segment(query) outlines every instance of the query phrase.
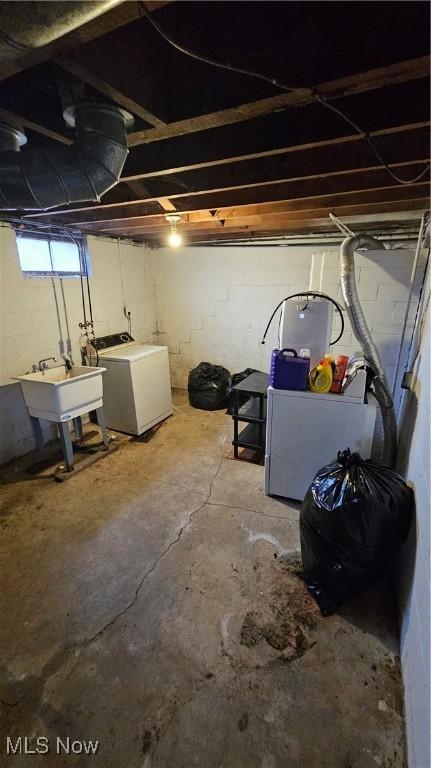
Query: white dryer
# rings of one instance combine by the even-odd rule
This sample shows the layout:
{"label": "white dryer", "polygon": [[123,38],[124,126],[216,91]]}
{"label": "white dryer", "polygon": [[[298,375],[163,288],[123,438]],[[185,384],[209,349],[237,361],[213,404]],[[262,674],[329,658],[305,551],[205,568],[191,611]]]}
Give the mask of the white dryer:
{"label": "white dryer", "polygon": [[164,346],[137,343],[127,332],[99,338],[93,341],[87,359],[92,365],[99,364],[106,369],[103,382],[103,402],[106,424],[111,429],[134,435],[140,435],[173,413],[172,403],[168,348]]}
{"label": "white dryer", "polygon": [[376,415],[376,406],[373,397],[369,395],[369,402],[364,402],[364,394],[356,396],[330,394],[319,394],[308,391],[277,390],[270,386],[268,390],[265,468],[265,493],[302,501],[315,475],[320,468],[336,461],[338,452],[350,448],[352,452],[359,452],[364,459],[369,458],[371,453]]}

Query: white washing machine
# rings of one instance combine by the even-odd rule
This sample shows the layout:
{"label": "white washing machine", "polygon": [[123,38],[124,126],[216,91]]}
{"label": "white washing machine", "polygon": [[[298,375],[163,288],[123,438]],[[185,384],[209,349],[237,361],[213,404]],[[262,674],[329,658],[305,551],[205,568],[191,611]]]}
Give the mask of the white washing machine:
{"label": "white washing machine", "polygon": [[370,395],[368,404],[364,402],[364,395],[356,397],[332,394],[319,394],[307,391],[280,390],[268,387],[265,471],[265,493],[302,501],[317,471],[322,467],[336,461],[338,451],[350,448],[352,452],[359,452],[364,459],[370,458],[376,415],[375,400]]}
{"label": "white washing machine", "polygon": [[97,362],[106,369],[103,381],[103,402],[106,424],[111,429],[134,435],[140,435],[173,413],[172,403],[168,348],[164,346],[137,343],[127,332],[94,339],[87,355],[88,362],[94,366]]}

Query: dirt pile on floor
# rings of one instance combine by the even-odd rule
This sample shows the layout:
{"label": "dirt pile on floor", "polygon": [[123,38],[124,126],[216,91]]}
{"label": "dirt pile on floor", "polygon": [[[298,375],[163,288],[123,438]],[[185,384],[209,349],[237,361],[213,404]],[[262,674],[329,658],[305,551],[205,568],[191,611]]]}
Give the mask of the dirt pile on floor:
{"label": "dirt pile on floor", "polygon": [[298,557],[284,557],[276,560],[266,567],[263,563],[255,565],[256,579],[259,594],[262,598],[259,608],[246,614],[240,632],[240,643],[250,648],[264,640],[274,649],[282,653],[283,660],[289,662],[303,655],[314,643],[311,634],[320,619],[319,609],[308,593],[300,574],[301,563]]}

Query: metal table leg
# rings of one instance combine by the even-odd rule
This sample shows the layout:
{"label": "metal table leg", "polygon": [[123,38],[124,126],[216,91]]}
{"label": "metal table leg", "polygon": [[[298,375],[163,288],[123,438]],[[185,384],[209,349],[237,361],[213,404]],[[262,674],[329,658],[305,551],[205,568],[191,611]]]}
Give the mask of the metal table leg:
{"label": "metal table leg", "polygon": [[73,447],[70,433],[69,429],[68,422],[58,422],[59,434],[67,471],[71,471],[74,469],[73,454]]}
{"label": "metal table leg", "polygon": [[97,421],[101,431],[103,439],[103,443],[107,449],[109,446],[109,441],[106,426],[103,407],[96,408]]}
{"label": "metal table leg", "polygon": [[[233,411],[235,416],[237,417],[240,406],[240,397],[238,392],[235,392]],[[238,420],[234,418],[234,441],[238,441]],[[235,442],[234,447],[234,459],[238,459],[238,446]]]}
{"label": "metal table leg", "polygon": [[265,441],[264,432],[263,416],[264,408],[264,398],[261,394],[259,397],[259,413],[258,436],[258,442],[261,447],[259,458],[261,464],[265,456],[264,444],[264,439]]}

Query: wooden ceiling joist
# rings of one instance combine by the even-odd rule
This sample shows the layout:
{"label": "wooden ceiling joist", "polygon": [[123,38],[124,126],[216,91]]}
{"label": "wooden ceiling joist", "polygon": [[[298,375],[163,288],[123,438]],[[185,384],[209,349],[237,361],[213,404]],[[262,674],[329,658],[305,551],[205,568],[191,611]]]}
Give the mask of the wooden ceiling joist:
{"label": "wooden ceiling joist", "polygon": [[82,66],[78,61],[68,56],[63,56],[56,59],[57,64],[80,80],[86,83],[125,109],[144,120],[151,125],[155,127],[165,126],[167,124],[152,113],[143,106],[134,101],[123,93],[119,91],[86,67]]}
{"label": "wooden ceiling joist", "polygon": [[[187,246],[196,246],[241,245],[245,243],[249,245],[260,245],[270,242],[279,241],[286,237],[302,239],[306,236],[319,237],[319,235],[328,234],[334,235],[338,234],[333,223],[327,218],[304,221],[300,220],[289,223],[279,229],[264,231],[257,229],[243,229],[236,232],[229,230],[220,230],[216,232],[195,234],[187,238]],[[399,226],[400,211],[394,211],[385,222],[379,224],[379,232]],[[156,239],[139,236],[132,239],[154,248],[167,246],[166,239]],[[367,218],[365,214],[354,217],[344,217],[344,222],[358,231],[365,231],[363,225],[355,224],[347,219],[356,219],[360,221]],[[417,213],[413,211],[411,222],[419,223],[423,210],[418,208]],[[380,216],[372,211],[369,217],[374,218]],[[403,212],[403,218],[410,212]]]}
{"label": "wooden ceiling joist", "polygon": [[188,134],[199,132],[252,119],[278,110],[318,103],[320,95],[328,100],[337,99],[424,77],[429,76],[430,60],[428,56],[418,58],[359,73],[355,75],[319,84],[312,89],[301,89],[254,101],[231,108],[189,118],[171,123],[165,126],[133,132],[129,136],[129,146],[153,142]]}
{"label": "wooden ceiling joist", "polygon": [[[396,183],[382,167],[375,165],[371,167],[323,174],[313,174],[263,183],[235,186],[221,189],[179,193],[169,197],[179,212],[268,202],[327,194],[331,194],[390,186],[397,187]],[[138,200],[57,211],[48,211],[43,213],[29,214],[30,218],[41,218],[56,222],[84,225],[88,223],[129,219],[145,215],[145,206],[161,198],[161,197]],[[408,177],[412,177],[421,171],[427,161],[425,157],[419,160],[390,165],[393,170]]]}
{"label": "wooden ceiling joist", "polygon": [[[245,220],[234,220],[230,223],[226,222],[221,229],[215,223],[211,226],[209,222],[205,225],[183,233],[186,242],[192,242],[206,234],[210,237],[215,235],[218,239],[231,236],[239,232],[248,236],[255,234],[268,232],[280,234],[286,233],[293,228],[300,232],[306,231],[308,223],[318,221],[327,224],[328,230],[334,227],[328,216],[330,211],[339,217],[374,215],[376,214],[393,212],[395,222],[397,212],[401,213],[407,211],[425,211],[429,204],[429,198],[422,198],[384,203],[379,202],[348,206],[338,206],[331,209],[325,208],[311,209],[300,213],[296,212],[289,214],[276,215],[272,217],[252,218]],[[166,238],[167,230],[154,232],[123,232],[121,236],[162,243]]]}
{"label": "wooden ceiling joist", "polygon": [[[60,111],[64,101],[83,98],[109,100],[136,116],[136,126],[128,136],[130,150],[120,183],[109,190],[102,201],[25,214],[25,219],[73,226],[90,233],[133,238],[155,244],[163,244],[169,229],[165,214],[176,211],[181,217],[180,229],[187,243],[195,243],[333,230],[329,211],[347,220],[352,217],[385,215],[395,223],[399,214],[417,216],[429,205],[429,172],[414,184],[401,185],[390,175],[373,151],[374,147],[391,169],[405,180],[416,178],[430,161],[428,86],[430,63],[426,42],[400,44],[392,39],[393,47],[383,53],[371,46],[362,52],[345,51],[346,59],[330,61],[320,71],[300,39],[297,78],[302,83],[325,81],[314,87],[284,91],[232,74],[209,72],[206,91],[202,90],[201,64],[192,63],[170,50],[142,17],[142,5],[132,0],[115,8],[41,50],[27,52],[1,78],[51,59],[53,63],[34,70],[42,103],[31,105],[26,94],[32,92],[32,73],[15,79],[18,85],[3,84],[3,102],[10,111],[0,109],[0,120],[64,144],[71,144],[74,137],[62,134]],[[296,49],[284,58],[284,30],[273,50],[276,76],[285,77],[291,61],[298,61]],[[161,15],[172,29],[190,12],[176,4]],[[251,22],[249,37],[256,28],[256,61],[267,54],[267,44],[259,42],[260,28]],[[200,45],[211,50],[211,25],[206,18],[200,32]],[[347,116],[347,123],[326,109],[321,100],[340,108]],[[232,60],[229,40],[220,39],[220,56]],[[185,85],[180,95],[172,85],[172,70]],[[283,15],[273,3],[270,18],[275,26]],[[165,0],[147,0],[146,7],[152,10],[167,4]],[[35,146],[47,143],[30,136]],[[398,32],[402,43],[403,24],[399,21]],[[355,122],[368,133],[355,132]],[[386,64],[404,56],[404,62]],[[97,43],[90,40],[108,35]],[[364,139],[371,136],[373,147]]]}
{"label": "wooden ceiling joist", "polygon": [[74,142],[70,139],[62,134],[14,113],[0,107],[0,120],[4,120],[6,124],[21,130],[27,129],[40,134],[50,139],[68,145]]}
{"label": "wooden ceiling joist", "polygon": [[[220,157],[201,162],[192,162],[178,166],[169,166],[156,170],[145,171],[145,170],[128,173],[126,168],[122,180],[126,182],[137,179],[154,178],[215,167],[280,156],[312,150],[316,150],[363,141],[362,135],[356,134],[351,134],[340,137],[310,142],[304,144],[280,147],[258,152]],[[431,122],[427,120],[373,131],[369,134],[372,139],[377,139],[388,136],[407,133],[429,128]],[[166,154],[169,159],[169,147],[166,147]]]}
{"label": "wooden ceiling joist", "polygon": [[[425,197],[429,189],[429,183],[418,183],[407,188],[397,186],[337,194],[331,194],[298,199],[285,200],[275,203],[268,203],[220,208],[214,211],[206,210],[193,211],[181,215],[181,227],[184,231],[211,223],[223,221],[227,227],[234,220],[245,220],[249,218],[260,218],[323,207],[328,210],[344,205],[355,205],[368,203],[391,202]],[[155,232],[159,229],[166,229],[166,222],[164,216],[156,215],[150,215],[132,219],[118,220],[94,223],[85,225],[87,229],[105,233],[112,232],[121,233]]]}

